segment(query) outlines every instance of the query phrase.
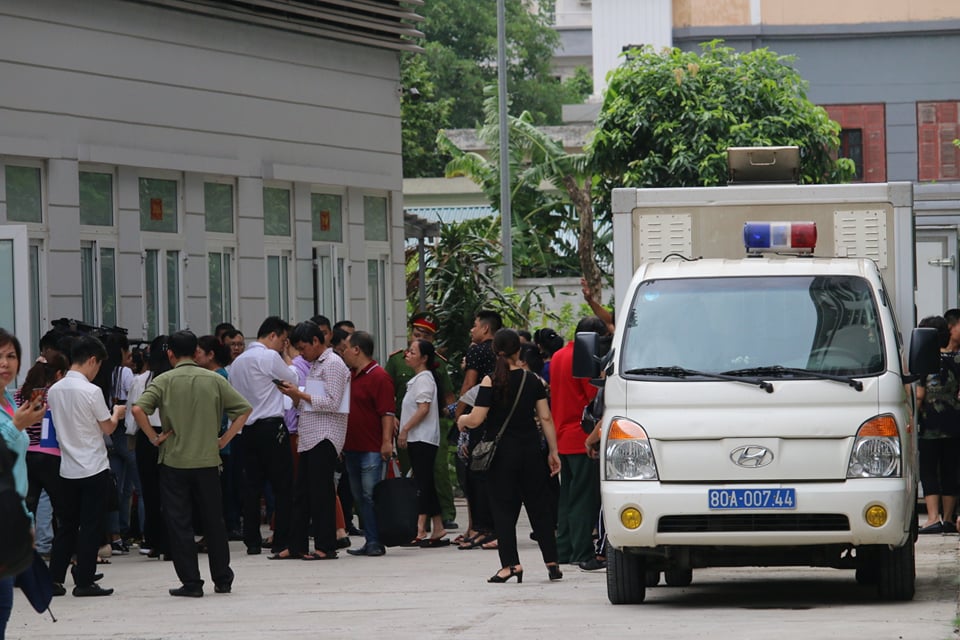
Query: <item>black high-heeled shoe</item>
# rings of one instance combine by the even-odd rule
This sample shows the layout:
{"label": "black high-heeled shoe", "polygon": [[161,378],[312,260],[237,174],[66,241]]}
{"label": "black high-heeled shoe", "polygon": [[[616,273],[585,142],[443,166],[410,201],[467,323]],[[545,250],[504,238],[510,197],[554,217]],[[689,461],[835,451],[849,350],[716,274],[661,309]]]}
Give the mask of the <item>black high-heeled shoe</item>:
{"label": "black high-heeled shoe", "polygon": [[498,572],[488,579],[488,583],[505,583],[515,576],[518,584],[522,583],[523,573],[523,569],[517,569],[517,565],[503,568],[509,568],[510,572],[507,576],[501,576]]}
{"label": "black high-heeled shoe", "polygon": [[549,580],[554,581],[562,579],[563,575],[558,564],[552,565],[546,565],[548,570],[548,574]]}

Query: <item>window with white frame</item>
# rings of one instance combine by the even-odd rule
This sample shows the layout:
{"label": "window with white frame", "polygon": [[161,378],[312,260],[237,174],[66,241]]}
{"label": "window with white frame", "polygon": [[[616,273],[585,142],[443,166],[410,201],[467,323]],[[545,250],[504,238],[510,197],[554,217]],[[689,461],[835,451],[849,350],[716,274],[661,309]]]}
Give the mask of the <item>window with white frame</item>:
{"label": "window with white frame", "polygon": [[79,171],[79,204],[80,224],[89,226],[110,227],[114,226],[114,204],[113,177],[111,173],[96,171]]}
{"label": "window with white frame", "polygon": [[179,187],[178,180],[150,177],[139,177],[140,231],[149,232],[178,233],[179,208]]}
{"label": "window with white frame", "polygon": [[267,291],[268,315],[281,317],[285,319],[289,317],[290,309],[290,298],[289,275],[290,253],[282,252],[277,254],[266,256],[267,276]]}
{"label": "window with white frame", "polygon": [[385,242],[389,241],[388,226],[389,217],[388,215],[387,198],[376,196],[364,196],[363,200],[364,206],[364,232],[365,240],[375,242]]}
{"label": "window with white frame", "polygon": [[226,250],[208,252],[208,274],[210,323],[211,329],[221,323],[233,321],[232,290],[232,251]]}
{"label": "window with white frame", "polygon": [[339,247],[335,244],[313,247],[314,271],[314,315],[321,314],[336,320],[347,319],[344,295],[346,288],[346,267],[344,258],[340,257]]}
{"label": "window with white frame", "polygon": [[28,247],[29,273],[30,279],[29,283],[30,315],[35,344],[39,342],[39,338],[43,336],[46,331],[47,324],[45,318],[42,279],[42,240],[31,240]]}
{"label": "window with white frame", "polygon": [[117,325],[117,297],[116,248],[104,246],[99,241],[81,241],[81,276],[82,320],[87,324],[113,326]]}
{"label": "window with white frame", "polygon": [[40,166],[22,166],[15,164],[6,164],[4,168],[6,189],[7,220],[10,222],[39,223],[43,222],[42,174]]}
{"label": "window with white frame", "polygon": [[144,273],[145,277],[144,298],[147,339],[151,339],[161,334],[170,334],[182,328],[181,307],[181,254],[180,250],[150,248],[144,252]]}
{"label": "window with white frame", "polygon": [[[14,254],[14,240],[6,238],[0,238],[0,275],[4,276],[0,281],[0,297],[5,300],[14,300],[14,284],[16,276]],[[9,304],[0,305],[0,327],[15,327],[15,317],[14,306]]]}
{"label": "window with white frame", "polygon": [[369,332],[374,338],[376,360],[382,360],[383,354],[387,353],[387,317],[386,310],[388,306],[387,291],[387,262],[386,255],[371,259],[367,260],[368,271],[367,269],[368,280],[367,285]]}
{"label": "window with white frame", "polygon": [[212,328],[223,322],[233,322],[234,262],[236,251],[235,221],[236,211],[235,188],[233,179],[211,178],[203,182],[205,228],[207,235],[207,294],[210,326]]}
{"label": "window with white frame", "polygon": [[345,260],[341,257],[343,240],[343,223],[342,196],[337,194],[311,193],[311,213],[314,268],[314,314],[321,314],[334,319],[345,319],[344,292],[346,288],[345,277]]}
{"label": "window with white frame", "polygon": [[263,187],[264,235],[270,236],[291,237],[291,192],[290,188],[268,187]]}
{"label": "window with white frame", "polygon": [[369,331],[374,337],[377,354],[381,356],[387,352],[387,347],[391,290],[389,284],[389,213],[388,198],[381,196],[363,196],[364,214],[364,235],[367,242],[367,286]]}
{"label": "window with white frame", "polygon": [[311,193],[311,204],[312,238],[313,242],[343,243],[342,196],[334,194]]}
{"label": "window with white frame", "polygon": [[233,234],[234,230],[234,189],[232,183],[216,182],[204,182],[204,194],[205,228],[207,232]]}
{"label": "window with white frame", "polygon": [[291,309],[291,300],[295,298],[290,272],[294,245],[292,233],[292,189],[290,183],[274,183],[263,186],[264,227],[267,276],[267,303],[269,315],[276,315],[286,319],[290,317]]}

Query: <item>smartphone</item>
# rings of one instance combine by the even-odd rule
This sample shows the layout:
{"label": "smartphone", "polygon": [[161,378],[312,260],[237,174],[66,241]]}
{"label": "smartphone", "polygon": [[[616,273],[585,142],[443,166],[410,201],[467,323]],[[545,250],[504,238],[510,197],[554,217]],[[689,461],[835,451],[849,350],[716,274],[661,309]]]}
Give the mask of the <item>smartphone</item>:
{"label": "smartphone", "polygon": [[285,385],[284,381],[283,381],[279,379],[272,379],[272,382],[276,385],[281,387]]}
{"label": "smartphone", "polygon": [[29,403],[33,406],[34,410],[39,410],[42,406],[43,402],[44,388],[39,388],[35,389],[31,392]]}

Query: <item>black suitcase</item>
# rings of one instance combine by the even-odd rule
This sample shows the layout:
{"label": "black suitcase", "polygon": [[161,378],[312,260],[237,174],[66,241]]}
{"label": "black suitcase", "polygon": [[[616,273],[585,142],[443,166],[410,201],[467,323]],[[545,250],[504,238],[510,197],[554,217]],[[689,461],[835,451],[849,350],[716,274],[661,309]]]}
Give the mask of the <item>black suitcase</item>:
{"label": "black suitcase", "polygon": [[418,501],[418,491],[415,481],[411,478],[398,477],[383,480],[376,484],[373,491],[374,508],[380,542],[387,547],[399,546],[410,542],[417,537]]}

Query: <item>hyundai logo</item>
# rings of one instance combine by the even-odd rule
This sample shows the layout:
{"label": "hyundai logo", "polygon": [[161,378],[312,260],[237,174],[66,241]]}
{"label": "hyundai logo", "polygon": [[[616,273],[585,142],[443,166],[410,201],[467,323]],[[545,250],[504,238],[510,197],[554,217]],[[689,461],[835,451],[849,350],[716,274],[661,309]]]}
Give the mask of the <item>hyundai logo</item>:
{"label": "hyundai logo", "polygon": [[774,460],[774,453],[765,447],[757,445],[746,445],[736,448],[731,452],[730,457],[734,464],[746,468],[757,468],[767,466]]}

